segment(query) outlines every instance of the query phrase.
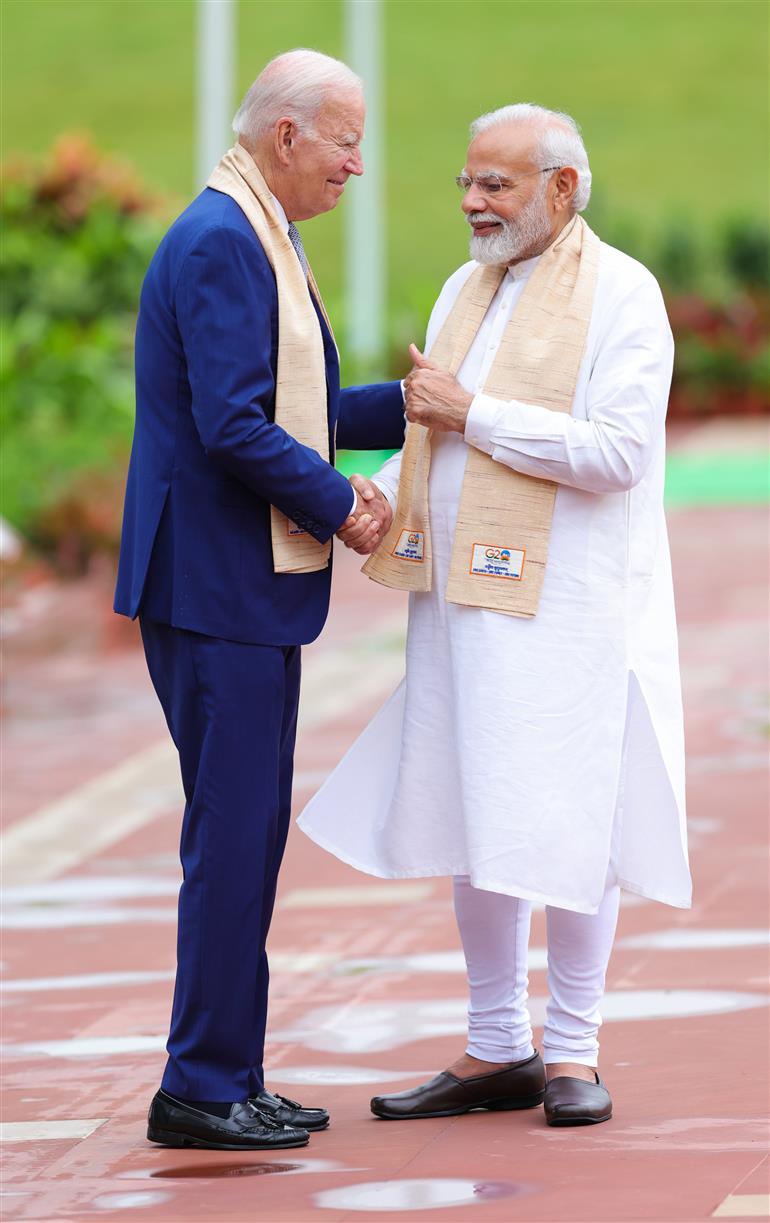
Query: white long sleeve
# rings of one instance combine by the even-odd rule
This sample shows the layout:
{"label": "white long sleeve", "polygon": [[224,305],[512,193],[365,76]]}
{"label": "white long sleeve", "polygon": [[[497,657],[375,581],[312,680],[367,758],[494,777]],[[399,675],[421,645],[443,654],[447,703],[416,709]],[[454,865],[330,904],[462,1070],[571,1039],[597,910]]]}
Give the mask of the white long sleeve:
{"label": "white long sleeve", "polygon": [[402,455],[403,451],[401,449],[388,459],[372,478],[372,482],[378,486],[385,496],[394,511],[396,507]]}
{"label": "white long sleeve", "polygon": [[466,423],[465,440],[498,461],[520,472],[595,493],[630,489],[642,478],[662,434],[673,363],[673,342],[660,291],[654,279],[648,275],[614,304],[589,377],[586,399],[587,420],[515,400],[503,401],[480,392],[475,395]]}

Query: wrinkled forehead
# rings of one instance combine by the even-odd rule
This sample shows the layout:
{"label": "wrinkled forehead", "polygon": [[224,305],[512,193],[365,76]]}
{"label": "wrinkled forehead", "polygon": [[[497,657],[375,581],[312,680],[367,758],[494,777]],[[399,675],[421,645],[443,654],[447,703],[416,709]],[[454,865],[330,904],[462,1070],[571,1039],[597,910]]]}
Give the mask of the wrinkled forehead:
{"label": "wrinkled forehead", "polygon": [[475,137],[469,146],[466,157],[465,171],[473,176],[494,173],[504,177],[514,172],[535,168],[535,151],[539,132],[527,123],[506,123],[493,126]]}
{"label": "wrinkled forehead", "polygon": [[315,125],[318,131],[336,138],[353,137],[360,139],[363,133],[365,114],[365,105],[363,95],[359,89],[349,89],[329,95],[322,104],[317,116]]}

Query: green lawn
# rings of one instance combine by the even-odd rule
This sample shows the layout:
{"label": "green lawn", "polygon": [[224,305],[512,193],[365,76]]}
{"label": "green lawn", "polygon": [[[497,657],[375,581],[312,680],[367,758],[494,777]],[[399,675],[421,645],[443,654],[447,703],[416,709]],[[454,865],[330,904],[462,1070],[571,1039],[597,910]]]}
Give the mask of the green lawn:
{"label": "green lawn", "polygon": [[[386,5],[387,169],[390,315],[399,322],[391,341],[398,344],[423,324],[426,307],[447,274],[465,258],[465,233],[451,179],[463,163],[468,121],[481,111],[512,100],[533,100],[572,111],[582,124],[595,170],[595,201],[589,218],[608,237],[655,249],[651,239],[673,217],[706,232],[729,215],[766,217],[768,181],[767,80],[768,8],[764,0],[537,0],[453,0],[390,0]],[[2,155],[43,151],[61,130],[89,129],[100,145],[131,158],[150,185],[169,196],[169,211],[184,204],[192,189],[194,6],[192,0],[2,0]],[[239,0],[237,92],[241,93],[268,57],[293,45],[308,45],[343,54],[342,6],[339,0]],[[339,316],[341,235],[345,221],[344,202],[339,211],[305,226],[306,242],[334,313]]]}
{"label": "green lawn", "polygon": [[766,452],[739,452],[716,455],[708,454],[669,454],[667,461],[666,486],[666,503],[670,507],[721,505],[761,505],[770,502],[770,455]]}
{"label": "green lawn", "polygon": [[[666,474],[666,503],[669,508],[720,505],[762,505],[770,502],[770,456],[766,453],[739,452],[722,455],[677,453],[668,455]],[[347,477],[356,472],[369,476],[378,471],[390,452],[343,451],[337,455],[337,466]]]}

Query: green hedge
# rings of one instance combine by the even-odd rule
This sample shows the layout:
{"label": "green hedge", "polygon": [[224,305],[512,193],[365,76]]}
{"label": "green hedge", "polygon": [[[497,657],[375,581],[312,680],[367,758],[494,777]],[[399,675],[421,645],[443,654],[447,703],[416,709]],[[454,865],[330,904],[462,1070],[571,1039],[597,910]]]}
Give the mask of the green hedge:
{"label": "green hedge", "polygon": [[2,515],[43,548],[53,546],[74,529],[86,534],[94,546],[115,541],[126,455],[132,435],[134,404],[132,353],[137,295],[144,271],[165,226],[152,203],[122,166],[101,158],[87,142],[72,138],[60,141],[42,170],[20,165],[6,167],[0,213],[3,230],[3,292],[0,311],[0,427],[2,431]]}

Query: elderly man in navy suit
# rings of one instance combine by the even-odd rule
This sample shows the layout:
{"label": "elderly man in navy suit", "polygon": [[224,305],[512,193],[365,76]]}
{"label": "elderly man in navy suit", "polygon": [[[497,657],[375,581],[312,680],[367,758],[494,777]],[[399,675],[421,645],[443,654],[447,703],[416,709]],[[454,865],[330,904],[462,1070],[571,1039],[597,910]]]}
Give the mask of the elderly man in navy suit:
{"label": "elderly man in navy suit", "polygon": [[[137,414],[128,480],[115,610],[140,621],[148,668],[179,755],[186,802],[180,841],[184,877],[179,900],[178,963],[165,1074],[150,1107],[148,1139],[167,1145],[230,1149],[280,1148],[307,1144],[308,1132],[328,1125],[326,1110],[305,1108],[265,1090],[262,1067],[268,986],[265,946],[288,827],[302,646],[316,638],[327,616],[331,571],[322,548],[335,534],[359,552],[371,551],[390,523],[390,508],[375,487],[355,476],[350,483],[332,467],[335,442],[349,448],[398,448],[403,441],[403,400],[399,382],[340,390],[337,351],[294,224],[334,208],[350,175],[361,175],[364,104],[360,80],[344,64],[312,51],[293,51],[269,63],[248,92],[233,122],[239,141],[230,155],[264,190],[258,202],[284,264],[273,258],[235,197],[208,186],[172,225],[154,256],[143,285],[136,339]],[[288,280],[311,322],[308,347],[317,346],[324,456],[275,420],[282,379],[294,377],[304,354],[294,346],[279,378],[281,341],[288,323],[277,307]],[[276,562],[276,517],[323,559],[288,571]]]}

